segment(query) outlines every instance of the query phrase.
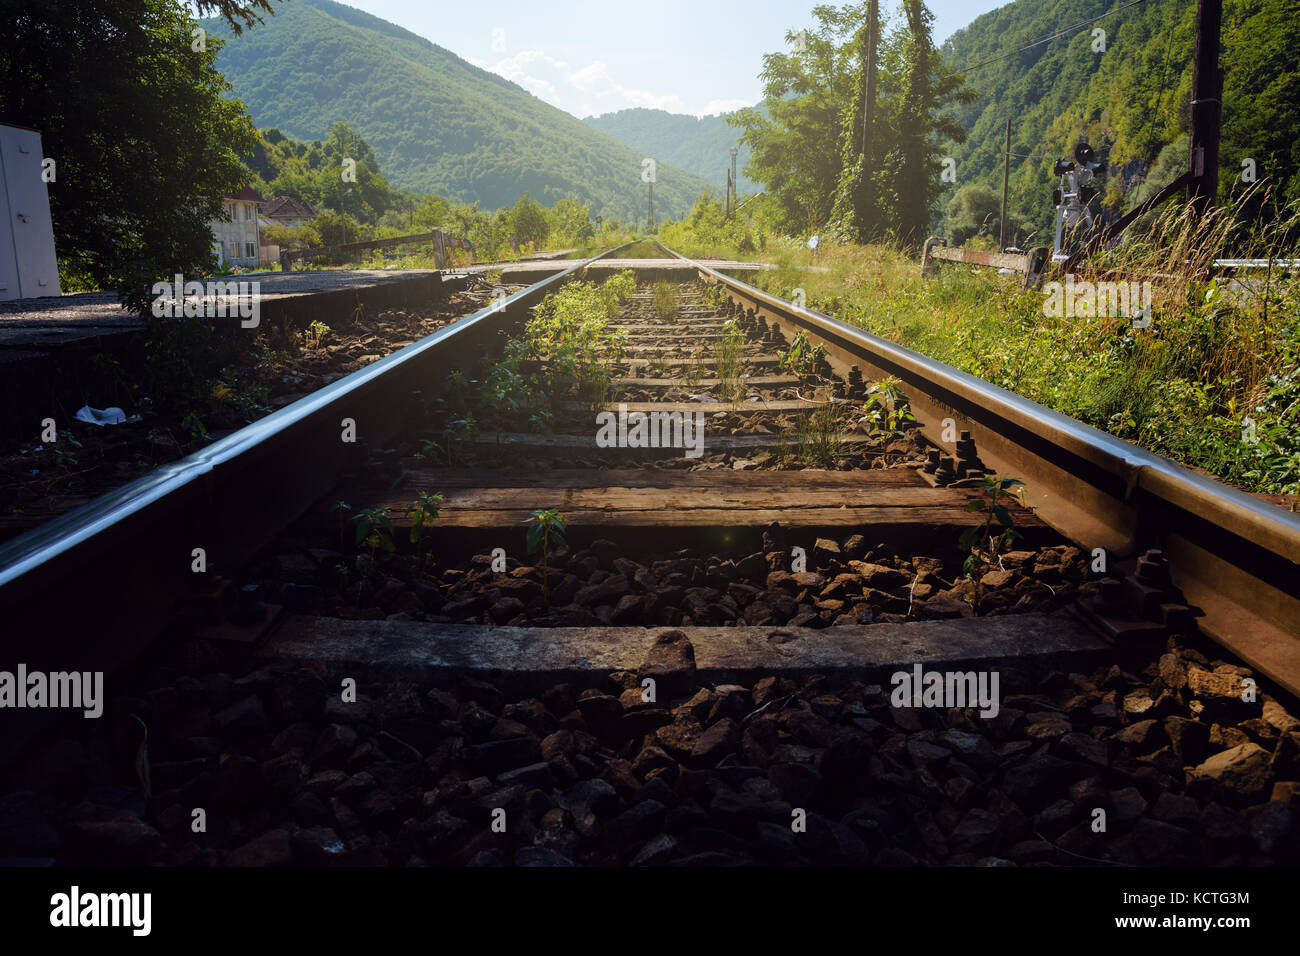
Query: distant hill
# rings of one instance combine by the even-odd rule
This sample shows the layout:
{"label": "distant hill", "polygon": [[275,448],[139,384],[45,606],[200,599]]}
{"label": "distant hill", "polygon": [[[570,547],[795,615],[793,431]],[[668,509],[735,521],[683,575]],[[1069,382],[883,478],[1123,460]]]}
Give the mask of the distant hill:
{"label": "distant hill", "polygon": [[[741,131],[725,122],[725,114],[701,118],[646,108],[632,108],[599,116],[584,118],[583,122],[644,153],[706,179],[724,195],[730,147],[737,143]],[[762,187],[746,178],[743,171],[749,157],[749,147],[742,146],[738,154],[739,191],[742,195],[760,192]]]}
{"label": "distant hill", "polygon": [[[276,13],[235,39],[221,20],[201,21],[208,32],[227,41],[216,62],[260,128],[276,127],[292,137],[309,141],[322,138],[335,121],[345,121],[370,144],[387,178],[395,187],[436,193],[464,202],[478,200],[488,210],[511,205],[526,191],[547,206],[569,195],[587,204],[594,215],[627,220],[645,218],[647,188],[640,180],[642,153],[533,96],[515,84],[471,64],[427,40],[386,21],[330,0],[294,0],[276,6]],[[656,170],[655,205],[659,220],[684,215],[709,182],[661,160]]]}
{"label": "distant hill", "polygon": [[[1018,0],[979,17],[944,43],[941,54],[953,68],[966,68],[969,85],[982,95],[976,102],[952,108],[969,135],[965,144],[950,146],[948,155],[957,160],[957,188],[974,183],[1001,192],[1005,121],[1012,120],[1010,213],[1040,230],[1034,242],[1050,244],[1052,161],[1070,154],[1075,142],[1085,135],[1111,165],[1100,203],[1111,215],[1133,207],[1147,178],[1170,181],[1185,168],[1196,3],[1185,0],[1152,0],[1121,10],[1127,0]],[[1286,200],[1300,199],[1300,60],[1300,3],[1295,0],[1229,0],[1224,5],[1221,64],[1225,72],[1220,177],[1222,191],[1240,187],[1241,161],[1251,157]],[[1116,13],[1027,50],[1018,48],[1109,11]]]}

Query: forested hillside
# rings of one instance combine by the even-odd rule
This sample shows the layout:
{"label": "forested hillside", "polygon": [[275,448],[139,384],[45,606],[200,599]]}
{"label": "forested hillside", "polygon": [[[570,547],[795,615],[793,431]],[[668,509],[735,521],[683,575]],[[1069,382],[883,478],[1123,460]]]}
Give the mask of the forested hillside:
{"label": "forested hillside", "polygon": [[[346,122],[372,146],[378,162],[394,187],[442,194],[455,201],[479,201],[489,210],[514,204],[526,191],[547,206],[565,197],[576,197],[605,218],[645,219],[647,190],[641,179],[643,153],[619,142],[496,75],[477,68],[437,45],[390,23],[330,0],[294,0],[282,4],[259,26],[234,39],[222,21],[202,21],[205,30],[226,40],[216,62],[260,128],[275,127],[296,138],[312,142],[338,122]],[[661,218],[685,213],[708,182],[660,161],[655,189],[656,212]]]}
{"label": "forested hillside", "polygon": [[[653,109],[633,108],[584,119],[584,122],[647,155],[661,157],[663,161],[706,179],[724,194],[730,146],[739,144],[740,132],[726,121],[726,114],[700,118]],[[741,145],[738,155],[739,192],[743,195],[761,191],[761,186],[748,179],[742,172],[749,160],[749,147]]]}
{"label": "forested hillside", "polygon": [[[1033,242],[1042,242],[1051,221],[1052,162],[1068,153],[1082,135],[1101,150],[1112,166],[1097,204],[1113,214],[1132,207],[1152,166],[1163,183],[1172,179],[1185,168],[1196,3],[1185,0],[1060,0],[1049,5],[1033,0],[1019,0],[978,18],[951,38],[941,50],[947,64],[964,72],[979,98],[968,104],[953,104],[952,111],[969,136],[964,144],[949,144],[950,155],[957,160],[957,181],[948,195],[974,185],[1000,194],[1006,118],[1012,121],[1010,203],[1012,217],[1039,231]],[[1225,75],[1220,181],[1222,193],[1241,188],[1242,160],[1254,158],[1260,179],[1269,178],[1283,202],[1300,198],[1300,93],[1300,0],[1225,0],[1221,62]],[[1015,53],[1018,48],[1112,10],[1118,12],[1043,44]]]}

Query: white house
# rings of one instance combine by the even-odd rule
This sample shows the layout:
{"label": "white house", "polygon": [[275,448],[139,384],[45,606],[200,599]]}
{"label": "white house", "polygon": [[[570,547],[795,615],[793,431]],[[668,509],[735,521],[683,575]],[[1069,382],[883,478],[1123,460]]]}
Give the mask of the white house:
{"label": "white house", "polygon": [[257,268],[260,260],[258,206],[266,201],[251,187],[245,186],[237,194],[222,197],[228,220],[212,220],[211,226],[220,264],[250,268]]}

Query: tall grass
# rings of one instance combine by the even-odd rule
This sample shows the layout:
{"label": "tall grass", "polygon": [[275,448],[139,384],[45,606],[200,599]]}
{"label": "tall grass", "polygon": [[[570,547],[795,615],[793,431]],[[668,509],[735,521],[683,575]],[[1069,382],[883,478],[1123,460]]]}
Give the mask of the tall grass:
{"label": "tall grass", "polygon": [[767,259],[778,266],[752,281],[787,299],[802,287],[809,307],[832,315],[1161,454],[1257,493],[1300,494],[1300,281],[1278,269],[1252,272],[1249,281],[1207,275],[1210,262],[1227,250],[1243,258],[1299,259],[1300,216],[1294,209],[1265,226],[1247,220],[1239,203],[1198,222],[1186,206],[1166,206],[1145,231],[1126,236],[1119,246],[1095,257],[1075,278],[1077,282],[1126,279],[1153,281],[1152,323],[1137,329],[1128,317],[1048,315],[1042,291],[1022,290],[1019,276],[1000,276],[991,270],[944,265],[938,279],[922,279],[917,261],[889,246],[824,245],[816,254],[794,240],[769,240]]}
{"label": "tall grass", "polygon": [[733,411],[745,395],[743,377],[746,365],[744,358],[746,343],[746,336],[733,319],[725,323],[714,345],[714,362],[716,373],[720,383],[718,387],[720,400],[731,404]]}
{"label": "tall grass", "polygon": [[674,317],[678,308],[678,296],[672,283],[661,280],[654,283],[652,290],[652,298],[651,303],[653,311],[658,318],[666,322]]}

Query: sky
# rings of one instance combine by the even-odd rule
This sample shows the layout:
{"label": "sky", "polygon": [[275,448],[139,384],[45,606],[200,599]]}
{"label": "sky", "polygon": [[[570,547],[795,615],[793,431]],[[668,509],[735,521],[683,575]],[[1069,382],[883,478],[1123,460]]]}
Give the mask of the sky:
{"label": "sky", "polygon": [[[755,104],[761,97],[760,73],[763,54],[787,48],[785,33],[813,25],[812,8],[825,0],[482,0],[453,4],[423,0],[340,0],[426,38],[477,65],[513,81],[545,101],[581,118],[638,106],[703,116]],[[934,37],[937,44],[981,14],[1004,5],[1011,0],[927,0],[935,16]],[[881,13],[895,10],[896,0],[881,0]]]}

